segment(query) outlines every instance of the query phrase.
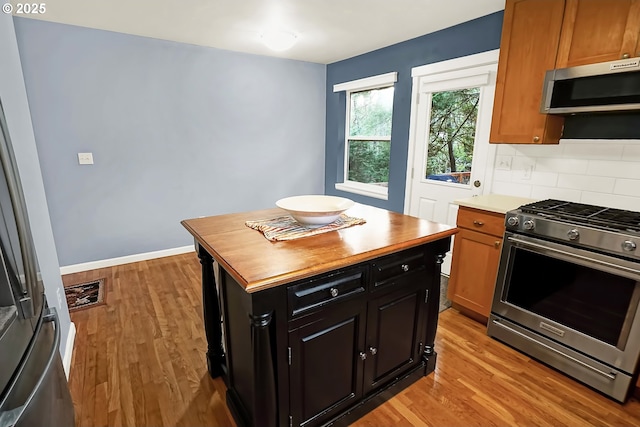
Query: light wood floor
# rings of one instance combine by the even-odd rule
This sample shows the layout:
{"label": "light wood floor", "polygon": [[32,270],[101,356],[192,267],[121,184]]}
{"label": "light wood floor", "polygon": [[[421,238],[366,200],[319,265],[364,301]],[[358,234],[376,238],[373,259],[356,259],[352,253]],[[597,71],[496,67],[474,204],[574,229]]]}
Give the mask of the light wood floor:
{"label": "light wood floor", "polygon": [[[102,277],[106,279],[107,305],[71,313],[77,332],[69,382],[76,412],[76,426],[234,426],[224,400],[225,387],[221,380],[208,378],[204,354],[206,346],[201,316],[200,265],[194,253],[176,256],[63,276],[64,283],[68,285]],[[486,336],[484,326],[463,316],[452,308],[441,313],[436,344],[438,355],[436,372],[422,379],[356,422],[355,426],[590,426],[640,426],[640,402],[634,398],[621,405]]]}

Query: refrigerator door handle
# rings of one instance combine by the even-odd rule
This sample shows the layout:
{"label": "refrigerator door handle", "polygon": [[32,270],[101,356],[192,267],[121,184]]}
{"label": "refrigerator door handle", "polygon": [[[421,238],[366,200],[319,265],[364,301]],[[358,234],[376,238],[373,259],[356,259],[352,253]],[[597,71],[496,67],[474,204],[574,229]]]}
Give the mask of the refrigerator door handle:
{"label": "refrigerator door handle", "polygon": [[8,134],[8,128],[4,119],[4,111],[0,103],[0,130],[2,134],[3,143],[0,143],[0,161],[3,168],[12,205],[18,234],[18,238],[25,271],[25,284],[19,279],[20,285],[21,297],[19,301],[24,319],[34,317],[34,305],[32,297],[37,285],[37,276],[35,264],[35,253],[30,243],[30,238],[31,234],[28,222],[25,202],[21,183],[17,175],[16,162],[14,154],[10,144],[10,137]]}
{"label": "refrigerator door handle", "polygon": [[55,326],[55,332],[54,341],[44,369],[30,394],[22,405],[8,411],[0,412],[0,426],[7,427],[12,427],[16,425],[22,414],[29,405],[39,390],[50,370],[52,364],[55,359],[56,353],[58,349],[61,337],[61,334],[58,315],[56,309],[51,306],[43,317],[43,323],[53,321]]}

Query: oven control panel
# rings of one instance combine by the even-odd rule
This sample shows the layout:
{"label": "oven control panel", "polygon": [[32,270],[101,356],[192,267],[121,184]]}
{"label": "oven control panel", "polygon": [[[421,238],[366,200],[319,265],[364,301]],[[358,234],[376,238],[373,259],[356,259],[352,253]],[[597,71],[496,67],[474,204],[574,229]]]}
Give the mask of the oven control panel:
{"label": "oven control panel", "polygon": [[640,260],[640,252],[637,248],[640,243],[640,236],[635,233],[590,226],[589,224],[583,224],[555,219],[540,215],[523,213],[518,211],[510,211],[505,215],[505,227],[506,231],[559,242],[565,242],[573,246],[598,251],[612,255],[636,260]]}

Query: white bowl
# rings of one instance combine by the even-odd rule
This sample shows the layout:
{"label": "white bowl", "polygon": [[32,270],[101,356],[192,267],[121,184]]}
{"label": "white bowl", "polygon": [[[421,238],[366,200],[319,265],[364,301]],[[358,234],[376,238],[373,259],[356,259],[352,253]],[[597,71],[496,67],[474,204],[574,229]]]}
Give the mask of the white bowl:
{"label": "white bowl", "polygon": [[314,225],[323,225],[328,224],[334,221],[346,210],[352,207],[355,203],[349,199],[335,196],[317,195],[305,195],[301,196],[295,196],[281,199],[276,202],[276,206],[288,211],[294,219],[303,224]]}

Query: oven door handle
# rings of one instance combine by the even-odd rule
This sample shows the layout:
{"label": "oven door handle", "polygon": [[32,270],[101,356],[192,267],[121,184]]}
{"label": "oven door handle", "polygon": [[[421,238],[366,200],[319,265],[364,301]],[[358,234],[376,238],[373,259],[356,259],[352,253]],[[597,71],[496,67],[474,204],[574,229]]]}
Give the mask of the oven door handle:
{"label": "oven door handle", "polygon": [[553,252],[592,263],[598,264],[618,270],[622,270],[636,275],[640,275],[640,270],[635,269],[605,261],[600,260],[577,254],[562,250],[539,244],[523,240],[513,237],[508,237],[508,240],[526,246],[534,247],[540,249],[542,249],[546,251]]}
{"label": "oven door handle", "polygon": [[591,370],[596,373],[605,377],[612,381],[616,379],[616,374],[612,372],[608,373],[600,370],[582,361],[564,353],[546,344],[536,340],[506,325],[505,325],[494,319],[492,322],[493,324],[502,328],[506,329],[512,333],[516,334],[521,337],[554,352],[555,353],[580,365]]}

